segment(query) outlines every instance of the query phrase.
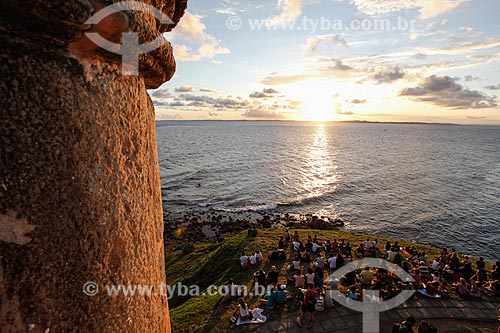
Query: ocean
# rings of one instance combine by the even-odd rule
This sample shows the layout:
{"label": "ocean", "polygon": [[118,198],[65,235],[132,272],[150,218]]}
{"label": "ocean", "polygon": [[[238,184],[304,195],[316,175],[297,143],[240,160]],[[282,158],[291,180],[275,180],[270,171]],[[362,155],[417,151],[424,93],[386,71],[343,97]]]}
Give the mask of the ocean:
{"label": "ocean", "polygon": [[166,216],[197,210],[211,209],[230,210],[265,210],[287,213],[315,213],[345,219],[345,230],[398,238],[435,246],[453,248],[463,253],[477,256],[481,255],[490,260],[500,259],[500,126],[473,126],[406,124],[280,122],[157,121],[157,136],[164,212]]}

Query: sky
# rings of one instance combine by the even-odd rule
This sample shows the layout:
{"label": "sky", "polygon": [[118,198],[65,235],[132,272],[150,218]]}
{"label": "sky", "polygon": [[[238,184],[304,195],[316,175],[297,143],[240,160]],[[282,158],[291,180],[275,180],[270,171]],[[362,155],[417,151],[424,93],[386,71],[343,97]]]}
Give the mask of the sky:
{"label": "sky", "polygon": [[189,0],[188,10],[176,28],[164,36],[172,43],[178,68],[172,80],[149,92],[155,105],[157,119],[245,120],[306,120],[319,121],[344,120],[433,122],[467,124],[500,124],[500,0],[221,0],[217,1]]}

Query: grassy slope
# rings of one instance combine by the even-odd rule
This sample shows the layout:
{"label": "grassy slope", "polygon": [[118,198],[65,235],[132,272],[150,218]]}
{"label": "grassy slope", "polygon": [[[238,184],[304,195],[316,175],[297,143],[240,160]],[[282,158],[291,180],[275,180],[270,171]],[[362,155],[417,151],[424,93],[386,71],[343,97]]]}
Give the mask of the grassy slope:
{"label": "grassy slope", "polygon": [[[252,273],[256,270],[251,268],[242,270],[237,261],[243,250],[248,254],[259,249],[265,255],[276,248],[279,236],[283,234],[283,229],[262,229],[256,238],[246,237],[246,231],[229,238],[218,244],[198,244],[192,253],[184,255],[179,251],[166,254],[167,280],[171,286],[181,281],[184,285],[199,285],[202,291],[210,285],[224,285],[229,277],[233,277],[236,284],[247,285],[250,292],[253,281]],[[169,301],[173,332],[206,332],[227,331],[230,326],[229,318],[237,303],[226,299],[221,296],[202,296],[189,298],[173,298]],[[368,238],[372,240],[376,237],[363,234],[354,234],[341,231],[310,230],[298,229],[301,239],[306,239],[309,235],[313,236],[317,234],[320,240],[333,239],[344,239],[352,245],[354,253],[354,248]],[[286,281],[286,269],[291,260],[289,260],[290,253],[287,253],[287,260],[283,262],[268,262],[266,257],[264,263],[264,269],[267,273],[272,265],[276,265],[280,273],[280,279]],[[401,246],[414,246],[420,251],[425,251],[430,261],[440,254],[439,249],[398,240]],[[395,240],[377,236],[382,248],[388,239],[392,244]],[[259,301],[256,297],[247,299],[251,306]],[[310,263],[302,263],[303,271]],[[291,234],[296,230],[290,230]]]}

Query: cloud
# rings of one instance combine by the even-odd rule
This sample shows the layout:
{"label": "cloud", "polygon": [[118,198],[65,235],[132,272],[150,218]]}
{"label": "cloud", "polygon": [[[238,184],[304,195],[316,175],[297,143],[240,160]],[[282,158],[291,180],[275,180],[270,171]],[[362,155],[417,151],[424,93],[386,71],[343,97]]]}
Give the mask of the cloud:
{"label": "cloud", "polygon": [[216,91],[211,89],[201,88],[198,90],[201,92],[212,93],[216,93]]}
{"label": "cloud", "polygon": [[427,30],[431,30],[438,29],[444,26],[449,23],[448,19],[442,19],[440,20],[428,23],[425,27]]}
{"label": "cloud", "polygon": [[456,109],[472,109],[489,108],[497,106],[497,102],[496,97],[488,96],[480,92],[470,90],[457,83],[455,78],[447,76],[439,76],[433,75],[424,79],[422,83],[416,87],[406,88],[400,91],[399,96],[408,96],[419,102],[426,102],[445,107]]}
{"label": "cloud", "polygon": [[274,73],[267,76],[260,81],[260,83],[267,85],[274,85],[289,84],[309,79],[309,78],[313,77],[313,75],[307,74],[302,74],[282,75]]}
{"label": "cloud", "polygon": [[427,19],[435,17],[451,11],[459,7],[463,3],[467,2],[469,0],[439,0],[427,1],[424,0],[416,2],[422,2],[422,6],[420,9],[420,19]]}
{"label": "cloud", "polygon": [[236,7],[238,7],[239,3],[239,1],[231,1],[234,3],[230,3],[232,2],[228,0],[224,0],[219,2],[220,7],[214,9],[215,12],[219,14],[232,15],[236,15]]}
{"label": "cloud", "polygon": [[487,117],[481,116],[472,116],[466,115],[466,118],[469,119],[477,120],[481,119],[485,119]]}
{"label": "cloud", "polygon": [[496,84],[498,85],[491,85],[484,87],[485,89],[492,90],[500,90],[500,84]]}
{"label": "cloud", "polygon": [[348,103],[355,104],[364,104],[366,103],[366,99],[361,100],[359,99],[354,99],[352,100]]}
{"label": "cloud", "polygon": [[153,99],[164,99],[174,97],[174,95],[168,90],[170,89],[157,89],[150,94]]}
{"label": "cloud", "polygon": [[269,96],[269,95],[262,92],[254,92],[249,95],[250,98],[268,98]]}
{"label": "cloud", "polygon": [[335,107],[334,113],[336,114],[343,115],[353,115],[354,113],[355,112],[349,111],[344,111],[341,104],[339,103],[337,103]]}
{"label": "cloud", "polygon": [[200,107],[208,107],[222,110],[227,109],[240,109],[248,106],[249,104],[247,101],[239,99],[235,99],[229,96],[225,98],[223,97],[218,97],[204,96],[189,94],[181,94],[179,98],[184,101],[187,102],[187,106]]}
{"label": "cloud", "polygon": [[469,0],[431,0],[433,1],[425,0],[350,0],[357,8],[361,12],[368,15],[381,15],[401,11],[418,10],[420,14],[419,17],[422,19],[427,19],[442,15],[457,8]]}
{"label": "cloud", "polygon": [[182,87],[175,88],[175,92],[180,93],[190,92],[194,92],[196,89],[194,87],[190,86],[180,86]]}
{"label": "cloud", "polygon": [[283,118],[283,115],[275,111],[269,111],[253,109],[252,110],[248,110],[243,113],[242,116],[249,118],[270,119],[279,119]]}
{"label": "cloud", "polygon": [[425,53],[419,53],[421,52],[414,54],[412,57],[419,60],[425,60],[427,56]]}
{"label": "cloud", "polygon": [[338,58],[330,58],[329,61],[334,62],[334,66],[327,67],[331,70],[336,71],[349,71],[354,69],[354,68],[344,64],[342,60]]}
{"label": "cloud", "polygon": [[302,13],[302,9],[305,3],[305,0],[278,0],[277,8],[282,12],[274,17],[269,18],[267,22],[271,26],[277,26],[282,25],[288,22],[292,22],[296,20]]}
{"label": "cloud", "polygon": [[[205,31],[206,27],[201,21],[202,17],[197,15],[191,14],[187,11],[175,29],[170,33],[169,37],[174,43],[174,49],[175,56],[178,61],[192,62],[207,58],[211,58],[221,54],[227,54],[231,51],[227,48],[219,46],[220,41]],[[175,44],[179,40],[186,41],[195,46],[194,48],[185,44]]]}
{"label": "cloud", "polygon": [[475,77],[471,75],[465,75],[464,78],[465,81],[468,82],[476,80],[479,80],[479,77]]}
{"label": "cloud", "polygon": [[277,94],[280,92],[272,88],[264,88],[263,91],[264,93],[269,94]]}
{"label": "cloud", "polygon": [[218,113],[212,112],[209,111],[208,114],[210,117],[217,117],[218,115]]}
{"label": "cloud", "polygon": [[266,88],[262,90],[262,92],[257,91],[250,94],[249,97],[252,98],[267,98],[274,97],[273,95],[278,93],[280,92],[272,88]]}
{"label": "cloud", "polygon": [[404,77],[405,76],[405,72],[398,66],[393,66],[395,67],[382,67],[378,69],[376,73],[372,75],[371,79],[375,80],[378,84],[387,83],[391,83],[400,79]]}
{"label": "cloud", "polygon": [[320,44],[321,44],[325,41],[330,41],[335,45],[343,46],[344,47],[348,47],[348,45],[345,39],[341,36],[337,34],[331,35],[332,34],[328,35],[324,35],[313,37],[308,38],[306,44],[304,48],[306,55],[312,55],[316,54],[318,48]]}
{"label": "cloud", "polygon": [[461,40],[476,39],[485,35],[485,33],[484,32],[474,31],[472,27],[465,26],[459,28],[457,34],[454,34],[449,37],[450,40],[461,41]]}
{"label": "cloud", "polygon": [[205,32],[206,26],[201,21],[202,17],[198,15],[194,15],[186,11],[184,15],[179,23],[173,31],[170,36],[170,40],[174,40],[181,39],[186,40],[191,42],[200,41],[204,41],[206,33]]}

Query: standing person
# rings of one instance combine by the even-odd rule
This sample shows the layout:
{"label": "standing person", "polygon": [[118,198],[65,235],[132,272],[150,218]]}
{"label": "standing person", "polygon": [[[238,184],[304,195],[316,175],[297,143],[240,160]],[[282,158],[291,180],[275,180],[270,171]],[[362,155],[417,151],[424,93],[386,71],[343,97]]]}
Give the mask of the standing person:
{"label": "standing person", "polygon": [[276,286],[278,282],[279,274],[280,273],[276,270],[276,266],[272,266],[271,270],[268,274],[267,278],[267,282],[268,284],[272,284]]}
{"label": "standing person", "polygon": [[478,269],[477,276],[477,280],[479,281],[483,281],[487,279],[486,277],[485,264],[484,258],[481,255],[478,260],[476,262],[476,268]]}
{"label": "standing person", "polygon": [[291,236],[288,229],[286,229],[284,235],[285,243],[287,243],[291,240]]}
{"label": "standing person", "polygon": [[299,320],[297,322],[298,327],[302,327],[304,315],[307,311],[308,315],[308,328],[312,328],[313,324],[313,313],[315,309],[315,304],[318,294],[314,287],[313,283],[308,283],[307,288],[304,293],[304,299],[301,306],[301,311]]}

